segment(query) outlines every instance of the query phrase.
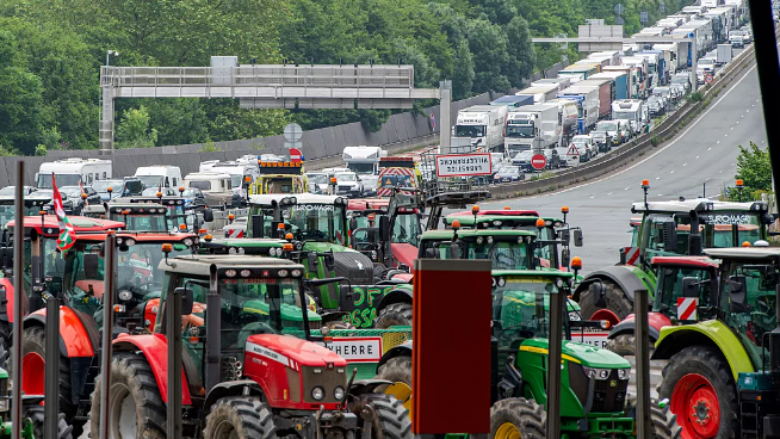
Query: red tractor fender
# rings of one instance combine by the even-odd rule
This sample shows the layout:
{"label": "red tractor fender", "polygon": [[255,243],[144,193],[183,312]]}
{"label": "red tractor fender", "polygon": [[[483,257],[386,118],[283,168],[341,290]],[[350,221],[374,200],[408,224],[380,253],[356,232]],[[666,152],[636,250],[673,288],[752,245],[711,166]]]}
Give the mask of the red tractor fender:
{"label": "red tractor fender", "polygon": [[414,267],[414,260],[417,259],[418,253],[418,249],[410,244],[404,243],[391,243],[391,247],[393,258],[396,261],[400,264],[403,264],[407,266],[411,269]]}
{"label": "red tractor fender", "polygon": [[[656,312],[650,312],[648,315],[648,323],[649,321],[648,333],[651,340],[655,341],[659,339],[661,327],[671,326],[671,321],[666,315]],[[612,339],[619,335],[634,333],[636,328],[635,314],[630,314],[621,322],[614,326],[608,337],[610,339]]]}
{"label": "red tractor fender", "polygon": [[[67,358],[86,357],[93,357],[95,354],[95,347],[97,343],[97,326],[91,318],[85,314],[74,310],[66,306],[60,306],[60,344],[62,352]],[[45,327],[46,321],[46,309],[44,308],[31,314],[24,319],[24,323],[26,327],[37,325]]]}
{"label": "red tractor fender", "polygon": [[[119,334],[113,343],[115,351],[140,351],[149,364],[154,374],[163,402],[167,404],[168,385],[167,378],[168,359],[167,350],[168,349],[167,338],[161,334],[134,335],[124,334]],[[192,405],[190,390],[185,371],[185,366],[183,363],[182,372],[182,405]]]}

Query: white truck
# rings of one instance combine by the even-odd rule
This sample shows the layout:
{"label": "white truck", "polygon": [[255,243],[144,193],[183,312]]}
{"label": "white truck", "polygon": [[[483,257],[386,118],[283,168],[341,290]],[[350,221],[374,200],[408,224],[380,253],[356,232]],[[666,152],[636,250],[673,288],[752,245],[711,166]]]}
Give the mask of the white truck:
{"label": "white truck", "polygon": [[558,106],[559,119],[561,122],[562,127],[561,141],[559,141],[559,147],[568,145],[569,139],[577,132],[578,116],[578,107],[576,101],[568,99],[555,99],[548,102],[548,104],[554,104]]}
{"label": "white truck", "polygon": [[456,125],[452,128],[451,153],[468,153],[480,149],[485,153],[502,147],[504,143],[504,130],[508,110],[506,106],[477,105],[463,109],[458,112]]}
{"label": "white truck", "polygon": [[387,152],[378,146],[346,146],[342,153],[342,157],[349,170],[358,174],[378,174],[380,158],[387,156]]}
{"label": "white truck", "polygon": [[577,102],[578,108],[578,119],[577,132],[585,134],[595,125],[599,118],[599,109],[600,105],[599,94],[599,89],[594,87],[579,87],[575,85],[562,91],[558,94],[558,98],[568,99]]}
{"label": "white truck", "polygon": [[519,152],[532,149],[538,151],[558,144],[562,131],[562,127],[559,117],[559,104],[540,104],[521,107],[509,113],[507,122],[504,148],[508,157],[515,157]]}
{"label": "white truck", "polygon": [[731,62],[732,58],[732,44],[719,44],[717,48],[717,54],[716,65],[721,66]]}
{"label": "white truck", "polygon": [[612,102],[612,113],[611,118],[614,120],[621,119],[625,119],[629,121],[633,134],[641,134],[645,124],[649,119],[649,111],[643,100],[635,99],[625,99]]}
{"label": "white truck", "polygon": [[515,93],[515,95],[533,97],[533,104],[541,104],[547,101],[555,98],[559,90],[559,86],[556,84],[545,84],[547,85],[532,86]]}
{"label": "white truck", "polygon": [[112,163],[110,160],[94,159],[70,158],[65,160],[59,160],[52,162],[45,162],[40,165],[39,171],[35,176],[37,189],[50,189],[53,187],[52,180],[52,174],[56,174],[56,182],[58,187],[71,186],[76,186],[80,183],[86,185],[90,185],[99,180],[112,179]]}
{"label": "white truck", "polygon": [[141,181],[145,188],[178,188],[183,182],[182,175],[179,167],[175,166],[157,165],[159,166],[138,167],[133,177]]}
{"label": "white truck", "polygon": [[189,174],[184,177],[184,186],[187,187],[200,189],[206,198],[206,202],[210,206],[240,207],[241,202],[241,198],[233,189],[232,182],[232,178],[229,174],[218,172],[199,172]]}
{"label": "white truck", "polygon": [[571,85],[571,79],[563,77],[564,78],[545,78],[535,81],[530,84],[531,87],[537,87],[544,86],[555,85],[559,91],[563,90]]}

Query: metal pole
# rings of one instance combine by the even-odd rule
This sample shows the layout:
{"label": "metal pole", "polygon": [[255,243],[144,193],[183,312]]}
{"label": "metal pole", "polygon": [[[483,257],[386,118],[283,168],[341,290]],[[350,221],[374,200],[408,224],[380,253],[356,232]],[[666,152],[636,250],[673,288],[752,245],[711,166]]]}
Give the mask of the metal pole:
{"label": "metal pole", "polygon": [[450,80],[440,81],[440,121],[439,134],[440,150],[441,154],[447,154],[451,153],[451,130],[452,126],[451,117],[452,89],[452,83]]}
{"label": "metal pole", "polygon": [[691,40],[692,67],[692,88],[693,92],[698,91],[698,78],[696,73],[698,56],[697,36],[697,32],[695,30],[693,33],[693,37]]}
{"label": "metal pole", "polygon": [[[221,350],[221,313],[206,313],[206,337],[208,341],[206,344],[206,374],[205,378],[206,390],[209,391],[214,388],[220,382],[221,374],[221,360],[220,356]],[[216,269],[212,268],[210,273],[209,292],[207,298],[207,308],[219,309],[221,305],[221,299],[219,294]]]}
{"label": "metal pole", "polygon": [[168,297],[166,304],[165,302],[167,324],[166,329],[166,333],[168,344],[168,368],[167,377],[168,381],[167,406],[167,436],[176,439],[181,438],[182,381],[181,376],[182,372],[181,351],[182,340],[181,339],[181,310],[182,294],[174,290]]}
{"label": "metal pole", "polygon": [[[780,94],[780,85],[777,80],[780,75],[780,68],[777,62],[777,39],[774,26],[771,5],[767,2],[752,0],[748,0],[750,14],[754,37],[754,47],[763,109],[766,121],[771,113],[768,109],[772,108],[774,98]],[[773,181],[780,179],[780,128],[771,123],[766,123],[768,149],[772,166]],[[780,209],[780,193],[774,191],[777,198],[777,205]]]}
{"label": "metal pole", "polygon": [[44,422],[44,435],[46,439],[57,439],[58,435],[59,405],[59,380],[60,374],[59,335],[60,331],[59,312],[62,299],[58,297],[49,299],[46,304],[46,314],[45,348],[48,353],[45,364],[45,380],[44,389],[45,393]]}
{"label": "metal pole", "polygon": [[22,307],[24,295],[22,277],[24,252],[23,251],[24,223],[24,161],[20,160],[17,164],[16,172],[15,199],[14,256],[13,264],[14,305],[13,313],[14,325],[12,333],[12,365],[13,375],[11,408],[12,434],[12,439],[21,439],[22,418],[21,414],[22,408],[22,344],[23,318]]}
{"label": "metal pole", "polygon": [[634,292],[636,311],[636,367],[637,393],[636,421],[637,423],[636,430],[638,435],[638,439],[652,439],[652,433],[650,415],[650,363],[649,354],[650,344],[648,326],[648,290],[637,290]]}
{"label": "metal pole", "polygon": [[104,282],[105,286],[103,300],[103,326],[100,363],[101,367],[100,396],[101,400],[99,417],[99,439],[109,439],[109,410],[111,375],[112,345],[112,338],[114,314],[113,310],[116,285],[116,269],[117,255],[116,234],[111,233],[106,236],[104,251]]}
{"label": "metal pole", "polygon": [[563,297],[561,293],[550,293],[549,343],[548,360],[547,366],[548,372],[547,399],[547,434],[546,439],[560,439],[560,406],[561,384],[561,363],[562,359]]}

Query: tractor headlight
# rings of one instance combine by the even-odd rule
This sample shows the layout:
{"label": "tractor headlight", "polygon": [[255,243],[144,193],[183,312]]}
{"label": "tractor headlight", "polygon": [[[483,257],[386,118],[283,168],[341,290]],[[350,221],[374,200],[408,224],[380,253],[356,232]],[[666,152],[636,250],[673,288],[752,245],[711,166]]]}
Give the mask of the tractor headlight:
{"label": "tractor headlight", "polygon": [[[236,270],[230,269],[231,270],[226,270],[225,273],[226,277],[231,278],[235,277],[237,273],[236,274]],[[232,248],[231,250],[233,250]]]}
{"label": "tractor headlight", "polygon": [[293,269],[291,272],[292,276],[295,277],[299,277],[302,275],[302,271],[299,269]]}
{"label": "tractor headlight", "polygon": [[341,401],[343,398],[345,393],[343,388],[340,386],[339,386],[334,389],[334,396],[336,400]]}
{"label": "tractor headlight", "polygon": [[502,225],[502,221],[498,220],[494,220],[492,224],[496,227],[500,227]]}
{"label": "tractor headlight", "polygon": [[630,375],[630,369],[618,369],[618,378],[621,380],[628,380]]}
{"label": "tractor headlight", "polygon": [[277,272],[277,273],[279,277],[287,277],[289,273],[289,271],[285,269],[282,269]]}
{"label": "tractor headlight", "polygon": [[489,244],[493,244],[494,240],[492,236],[488,236],[487,239],[487,243]]}
{"label": "tractor headlight", "polygon": [[555,280],[555,284],[556,288],[561,289],[563,286],[563,279],[559,278]]}
{"label": "tractor headlight", "polygon": [[320,401],[324,399],[325,395],[325,390],[321,387],[317,386],[312,389],[311,394],[312,398],[316,401]]}
{"label": "tractor headlight", "polygon": [[500,287],[504,287],[506,285],[506,281],[503,277],[499,277],[497,281],[497,285]]}
{"label": "tractor headlight", "polygon": [[476,242],[478,245],[482,245],[484,242],[484,238],[480,236],[481,237],[477,237]]}
{"label": "tractor headlight", "polygon": [[126,302],[131,300],[132,298],[132,292],[128,290],[120,290],[118,293],[118,297],[120,301]]}
{"label": "tractor headlight", "polygon": [[193,240],[191,238],[187,238],[183,240],[183,243],[188,247],[192,246],[193,244]]}
{"label": "tractor headlight", "polygon": [[581,317],[579,313],[575,311],[570,311],[568,314],[570,322],[571,321],[580,321],[581,319]]}
{"label": "tractor headlight", "polygon": [[378,255],[376,251],[374,250],[372,250],[371,253],[371,257],[373,261],[377,261]]}

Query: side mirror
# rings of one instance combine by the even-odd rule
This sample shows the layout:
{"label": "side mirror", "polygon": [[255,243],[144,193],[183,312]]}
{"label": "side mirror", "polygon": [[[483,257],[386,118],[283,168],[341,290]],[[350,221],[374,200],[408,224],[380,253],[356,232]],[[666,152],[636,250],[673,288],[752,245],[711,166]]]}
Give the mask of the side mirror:
{"label": "side mirror", "polygon": [[263,215],[252,215],[251,220],[251,224],[252,238],[260,238],[264,237],[263,224]]}
{"label": "side mirror", "polygon": [[746,280],[745,276],[736,275],[729,277],[728,283],[731,306],[731,311],[742,313],[748,311],[746,290],[747,290]]}
{"label": "side mirror", "polygon": [[188,289],[184,287],[177,287],[174,292],[181,294],[182,299],[181,308],[182,308],[181,313],[183,315],[188,315],[192,314],[193,309],[194,299],[192,290]]}
{"label": "side mirror", "polygon": [[391,242],[390,219],[385,215],[379,217],[379,224],[378,226],[380,234],[380,242]]}
{"label": "side mirror", "polygon": [[683,297],[688,298],[699,298],[699,287],[701,283],[700,279],[693,277],[685,277],[682,281],[682,293]]}
{"label": "side mirror", "polygon": [[334,271],[335,269],[335,257],[333,252],[331,249],[331,251],[325,254],[324,256],[324,260],[326,267],[328,271]]}
{"label": "side mirror", "polygon": [[316,267],[318,263],[317,253],[313,252],[312,252],[307,253],[308,270],[316,273]]}
{"label": "side mirror", "polygon": [[214,215],[212,210],[210,209],[205,209],[203,212],[203,218],[205,222],[213,222],[214,220]]}
{"label": "side mirror", "polygon": [[89,279],[97,279],[99,275],[99,255],[91,253],[87,253],[83,255],[83,260],[85,277]]}
{"label": "side mirror", "polygon": [[576,229],[573,231],[574,239],[574,243],[575,247],[582,247],[583,245],[583,237],[582,230],[580,229]]}
{"label": "side mirror", "polygon": [[677,227],[675,221],[666,221],[662,226],[664,250],[674,252],[677,250]]}

